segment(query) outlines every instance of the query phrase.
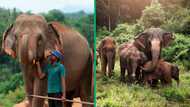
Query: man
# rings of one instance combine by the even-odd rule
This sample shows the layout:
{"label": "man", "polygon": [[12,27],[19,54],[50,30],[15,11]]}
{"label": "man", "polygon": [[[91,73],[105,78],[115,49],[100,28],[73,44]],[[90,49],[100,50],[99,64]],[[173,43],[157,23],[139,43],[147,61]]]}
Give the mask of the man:
{"label": "man", "polygon": [[[65,72],[66,72],[63,64],[60,63],[60,61],[63,61],[63,56],[60,51],[54,50],[56,51],[52,51],[50,56],[48,56],[48,63],[42,67],[42,72],[40,68],[40,64],[38,61],[37,64],[38,72],[39,76],[41,79],[45,77],[47,74],[48,82],[48,97],[61,98],[64,100],[65,100],[66,94],[65,76],[66,75]],[[48,100],[49,106],[50,107],[62,107],[63,103],[62,101],[52,100]]]}

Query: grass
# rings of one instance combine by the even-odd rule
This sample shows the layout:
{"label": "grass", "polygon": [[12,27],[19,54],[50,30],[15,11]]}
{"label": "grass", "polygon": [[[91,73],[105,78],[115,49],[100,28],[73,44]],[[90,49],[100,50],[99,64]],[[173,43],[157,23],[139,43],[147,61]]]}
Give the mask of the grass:
{"label": "grass", "polygon": [[180,71],[180,84],[178,88],[177,85],[175,81],[173,81],[173,83],[171,87],[159,87],[156,89],[150,89],[152,88],[146,86],[132,85],[128,85],[119,81],[120,69],[118,61],[117,60],[116,64],[114,72],[115,72],[113,77],[112,78],[104,77],[100,71],[100,67],[98,65],[97,70],[97,106],[100,107],[151,107],[190,107],[190,73],[188,72]]}

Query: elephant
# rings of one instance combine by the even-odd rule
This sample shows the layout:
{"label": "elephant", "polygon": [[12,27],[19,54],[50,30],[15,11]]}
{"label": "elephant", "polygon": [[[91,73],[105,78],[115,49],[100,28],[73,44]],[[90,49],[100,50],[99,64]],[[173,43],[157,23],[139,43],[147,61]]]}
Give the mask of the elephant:
{"label": "elephant", "polygon": [[[160,81],[162,85],[163,86],[167,85],[171,85],[172,81],[172,79],[176,80],[178,86],[179,84],[179,69],[177,65],[175,65],[163,60],[164,59],[160,59],[158,62],[158,64],[155,69],[154,71],[150,72],[143,71],[143,79],[145,84],[149,84],[151,86],[155,87],[157,84],[159,80],[160,80]],[[143,68],[145,68],[149,66],[150,66],[151,62],[152,61],[150,61],[146,62],[143,66]]]}
{"label": "elephant", "polygon": [[[52,22],[48,23],[43,16],[32,14],[34,15],[22,14],[16,18],[14,23],[4,32],[3,37],[2,47],[3,51],[14,58],[18,57],[21,67],[23,75],[25,90],[27,97],[29,101],[29,105],[32,107],[42,107],[44,103],[44,100],[38,98],[27,96],[32,94],[36,95],[40,95],[44,96],[47,95],[47,78],[39,79],[36,72],[37,70],[37,66],[34,62],[39,61],[41,66],[45,64],[47,59],[45,53],[58,49],[63,53],[64,51],[64,64],[66,71],[66,98],[71,99],[75,97],[80,97],[82,101],[90,101],[93,94],[92,89],[92,80],[93,68],[91,51],[90,51],[87,40],[79,33],[73,29],[62,25],[58,22]],[[71,103],[67,103],[67,106],[71,106]]]}
{"label": "elephant", "polygon": [[104,74],[106,77],[107,69],[108,66],[108,75],[110,78],[113,73],[114,68],[115,64],[116,47],[116,41],[111,37],[108,36],[103,39],[101,41],[98,47],[98,50],[97,50],[99,53],[100,58],[101,62],[101,70]]}
{"label": "elephant", "polygon": [[150,28],[148,29],[147,29],[143,32],[139,34],[135,37],[135,43],[134,41],[135,46],[147,56],[149,61],[152,61],[152,63],[149,67],[148,66],[146,70],[149,71],[155,70],[154,69],[158,63],[158,61],[160,58],[161,53],[162,49],[163,48],[169,46],[175,38],[173,34],[170,32],[168,32],[160,28]]}
{"label": "elephant", "polygon": [[127,68],[127,72],[128,82],[131,83],[136,81],[140,82],[141,72],[140,74],[140,69],[139,67],[144,64],[147,60],[147,58],[145,54],[137,49],[134,44],[134,41],[130,42],[127,42],[121,45],[120,46],[118,50],[119,55],[120,59],[120,67],[121,71],[120,80],[123,82],[125,82],[125,71]]}

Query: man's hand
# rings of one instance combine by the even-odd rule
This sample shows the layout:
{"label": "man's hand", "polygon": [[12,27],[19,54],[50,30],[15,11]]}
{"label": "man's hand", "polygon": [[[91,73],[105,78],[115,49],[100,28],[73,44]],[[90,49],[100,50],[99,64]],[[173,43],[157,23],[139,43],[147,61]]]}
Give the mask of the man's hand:
{"label": "man's hand", "polygon": [[40,79],[43,79],[46,75],[46,74],[42,72],[40,65],[40,62],[38,61],[36,62],[38,75]]}
{"label": "man's hand", "polygon": [[63,101],[64,101],[65,103],[66,99],[64,95],[63,94],[61,98],[62,100]]}
{"label": "man's hand", "polygon": [[13,50],[9,48],[5,48],[5,52],[9,55],[14,58],[16,58],[16,54]]}
{"label": "man's hand", "polygon": [[51,51],[52,50],[49,49],[45,50],[44,55],[45,59],[46,58],[51,55]]}

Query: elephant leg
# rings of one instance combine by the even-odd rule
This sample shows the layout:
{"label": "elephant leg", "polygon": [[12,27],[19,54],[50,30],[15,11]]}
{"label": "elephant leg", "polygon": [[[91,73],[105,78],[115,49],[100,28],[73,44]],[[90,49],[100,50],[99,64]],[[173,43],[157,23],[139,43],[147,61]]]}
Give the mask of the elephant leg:
{"label": "elephant leg", "polygon": [[153,79],[152,82],[151,86],[154,87],[156,87],[158,83],[158,80],[157,79]]}
{"label": "elephant leg", "polygon": [[107,62],[105,58],[103,57],[102,56],[101,63],[101,70],[104,74],[106,77],[106,68]]}
{"label": "elephant leg", "polygon": [[137,82],[140,83],[142,83],[142,74],[139,67],[138,67],[135,74]]}
{"label": "elephant leg", "polygon": [[120,80],[123,82],[125,82],[125,68],[123,67],[121,67],[121,71]]}
{"label": "elephant leg", "polygon": [[[80,89],[80,97],[82,101],[85,101],[90,102],[91,100],[91,95],[92,97],[91,93],[92,95],[91,89],[91,85],[92,81],[91,83],[92,78],[91,80],[92,77],[91,72],[88,72],[89,70],[88,69],[86,70],[87,72],[85,72],[84,77],[85,77],[87,78],[82,78],[80,82],[80,87],[79,85]],[[82,104],[84,105],[81,107],[91,107],[91,105]]]}
{"label": "elephant leg", "polygon": [[121,67],[121,76],[120,77],[122,82],[125,82],[125,67]]}
{"label": "elephant leg", "polygon": [[[87,85],[82,84],[80,88],[80,95],[81,101],[87,101],[87,102],[91,101],[90,97],[91,97],[90,87]],[[83,104],[83,106],[81,107],[92,107],[89,105]]]}
{"label": "elephant leg", "polygon": [[[36,78],[35,77],[34,86],[34,95],[46,96],[47,94],[47,78],[42,79]],[[44,99],[36,98],[34,96],[32,103],[32,107],[43,107],[44,105]]]}
{"label": "elephant leg", "polygon": [[130,83],[131,83],[132,79],[131,81],[132,77],[131,79],[132,71],[132,67],[131,69],[132,65],[131,67],[129,63],[127,66],[127,74],[128,72],[127,77],[127,82]]}
{"label": "elephant leg", "polygon": [[114,54],[112,66],[112,70],[114,70],[115,64],[115,56]]}
{"label": "elephant leg", "polygon": [[[24,84],[26,95],[32,95],[33,93],[33,86],[34,82],[33,77],[29,74],[29,70],[27,65],[21,65],[22,72],[23,74]],[[29,104],[29,107],[31,107],[32,103],[32,97],[27,96],[27,98],[29,102],[28,106]]]}
{"label": "elephant leg", "polygon": [[[74,91],[70,91],[66,93],[66,98],[70,100],[73,100],[74,96],[73,96],[75,92]],[[72,107],[72,104],[74,103],[69,102],[65,102],[65,107]]]}

